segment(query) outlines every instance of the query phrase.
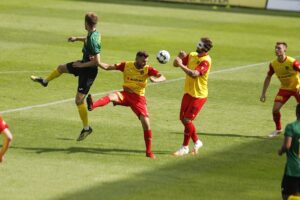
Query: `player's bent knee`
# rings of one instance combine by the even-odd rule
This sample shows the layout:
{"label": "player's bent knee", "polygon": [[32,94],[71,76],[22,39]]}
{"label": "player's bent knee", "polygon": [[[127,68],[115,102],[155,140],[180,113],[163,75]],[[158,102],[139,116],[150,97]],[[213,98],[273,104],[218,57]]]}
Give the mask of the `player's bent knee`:
{"label": "player's bent knee", "polygon": [[110,101],[117,102],[119,99],[118,95],[115,93],[110,93],[109,95],[108,93],[108,98],[109,96]]}
{"label": "player's bent knee", "polygon": [[184,118],[181,120],[183,124],[189,124],[187,123],[191,122],[191,120],[187,118]]}
{"label": "player's bent knee", "polygon": [[58,72],[63,73],[67,73],[68,72],[67,68],[65,64],[60,64],[57,68]]}

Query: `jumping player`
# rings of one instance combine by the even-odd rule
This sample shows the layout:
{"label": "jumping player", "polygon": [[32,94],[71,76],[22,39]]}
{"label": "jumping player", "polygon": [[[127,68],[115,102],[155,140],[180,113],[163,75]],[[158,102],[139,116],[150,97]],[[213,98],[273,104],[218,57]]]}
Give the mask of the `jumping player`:
{"label": "jumping player", "polygon": [[272,61],[269,65],[269,70],[265,79],[262,92],[260,99],[261,103],[266,101],[266,93],[270,83],[273,74],[275,73],[281,84],[280,88],[275,98],[272,112],[273,116],[273,120],[275,124],[276,129],[268,135],[271,138],[276,136],[282,132],[281,121],[281,115],[280,110],[282,106],[286,103],[291,96],[295,97],[297,102],[300,103],[300,81],[299,77],[298,72],[300,72],[300,65],[298,61],[294,58],[290,57],[286,55],[287,45],[285,42],[277,42],[275,46],[275,53],[277,57],[276,59]]}
{"label": "jumping player", "polygon": [[[86,105],[84,104],[84,100],[90,89],[93,83],[96,78],[98,71],[98,66],[100,62],[101,40],[100,33],[96,29],[96,25],[98,21],[98,16],[94,13],[90,12],[85,15],[85,28],[88,33],[86,37],[69,37],[68,40],[70,42],[80,41],[84,43],[82,51],[83,55],[82,60],[59,65],[47,78],[43,78],[35,76],[31,76],[31,79],[36,82],[41,84],[42,86],[47,87],[48,83],[54,79],[59,77],[61,74],[66,73],[73,74],[74,76],[78,76],[78,84],[77,93],[75,98],[75,102],[77,106],[79,114],[83,124],[83,128],[77,140],[80,141],[86,138],[86,136],[92,133],[92,129],[89,125],[88,120],[88,115]],[[93,57],[93,59],[89,58]]]}
{"label": "jumping player", "polygon": [[180,113],[180,119],[185,128],[184,131],[184,137],[182,146],[175,152],[174,151],[173,155],[178,156],[182,156],[189,153],[189,143],[191,137],[194,143],[194,147],[191,154],[197,154],[199,149],[204,145],[199,139],[196,133],[196,129],[193,123],[193,121],[207,100],[208,92],[207,84],[209,72],[212,64],[211,59],[207,52],[213,47],[212,41],[208,38],[201,38],[199,42],[197,43],[196,52],[192,52],[188,54],[182,51],[178,55],[175,59],[173,65],[176,67],[180,67],[186,75],[184,90],[184,94],[182,99]]}
{"label": "jumping player", "polygon": [[144,51],[139,51],[136,55],[135,61],[130,61],[122,62],[119,64],[112,64],[100,63],[100,67],[106,70],[118,70],[123,72],[123,91],[111,93],[105,96],[94,102],[93,101],[91,95],[88,95],[87,100],[88,110],[92,111],[94,109],[100,106],[104,106],[111,102],[115,105],[127,106],[131,108],[132,110],[137,116],[141,122],[144,132],[144,137],[146,148],[146,156],[150,158],[156,158],[151,149],[152,137],[152,132],[150,126],[150,121],[148,112],[147,107],[145,95],[145,89],[147,85],[147,81],[148,77],[152,82],[160,82],[166,80],[164,76],[159,73],[156,69],[147,64],[148,60],[148,54]]}

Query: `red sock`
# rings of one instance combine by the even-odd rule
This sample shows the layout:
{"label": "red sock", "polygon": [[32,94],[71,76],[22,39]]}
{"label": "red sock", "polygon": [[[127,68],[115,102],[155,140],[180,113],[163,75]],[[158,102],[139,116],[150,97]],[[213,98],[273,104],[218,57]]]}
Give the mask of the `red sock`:
{"label": "red sock", "polygon": [[103,97],[99,99],[95,102],[94,102],[92,107],[94,110],[94,108],[107,105],[110,101],[109,97],[108,96],[104,96],[106,97]]}
{"label": "red sock", "polygon": [[152,137],[152,131],[150,130],[144,130],[144,137],[146,148],[146,153],[151,153],[151,149]]}
{"label": "red sock", "polygon": [[191,138],[193,132],[195,132],[195,128],[192,122],[190,122],[184,125],[185,127],[184,133],[184,137],[183,146],[188,146],[190,138]]}
{"label": "red sock", "polygon": [[273,121],[274,121],[276,126],[276,130],[281,130],[281,116],[280,112],[275,112],[277,113],[273,113]]}

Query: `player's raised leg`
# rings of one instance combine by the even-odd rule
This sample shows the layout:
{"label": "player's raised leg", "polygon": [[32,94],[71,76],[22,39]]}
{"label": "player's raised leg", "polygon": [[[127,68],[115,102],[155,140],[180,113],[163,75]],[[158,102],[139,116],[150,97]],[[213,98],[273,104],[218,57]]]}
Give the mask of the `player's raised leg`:
{"label": "player's raised leg", "polygon": [[105,106],[106,105],[110,103],[111,102],[118,103],[120,100],[120,98],[118,94],[120,92],[114,92],[116,93],[111,93],[108,95],[100,98],[96,101],[94,101],[90,93],[89,95],[88,95],[86,99],[88,110],[91,111],[96,108],[99,107]]}
{"label": "player's raised leg", "polygon": [[30,77],[32,81],[36,82],[41,84],[42,86],[47,87],[48,83],[54,79],[59,77],[62,73],[68,73],[67,64],[62,64],[60,65],[55,69],[44,79],[44,78],[33,75]]}

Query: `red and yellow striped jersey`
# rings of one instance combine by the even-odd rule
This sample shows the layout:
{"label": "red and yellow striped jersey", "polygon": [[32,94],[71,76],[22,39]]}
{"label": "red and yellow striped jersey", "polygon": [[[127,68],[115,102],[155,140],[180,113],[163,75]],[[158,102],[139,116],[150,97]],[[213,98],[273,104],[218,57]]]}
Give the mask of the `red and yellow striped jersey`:
{"label": "red and yellow striped jersey", "polygon": [[198,98],[206,98],[208,95],[208,89],[207,85],[209,72],[211,68],[211,58],[207,53],[203,56],[199,56],[197,52],[190,52],[183,60],[183,64],[184,64],[190,69],[199,71],[200,75],[199,77],[194,78],[187,75],[185,81],[184,92],[187,93],[193,97]]}
{"label": "red and yellow striped jersey", "polygon": [[145,89],[147,84],[147,80],[149,76],[157,76],[159,73],[156,69],[148,65],[141,69],[137,69],[134,64],[134,61],[129,61],[127,62],[123,62],[119,64],[116,64],[117,70],[119,70],[123,72],[123,78],[124,82],[123,84],[123,88],[135,93],[141,96],[145,96]]}
{"label": "red and yellow striped jersey", "polygon": [[275,73],[281,83],[281,85],[280,89],[291,90],[295,90],[300,87],[300,79],[298,73],[299,71],[300,73],[300,66],[299,62],[295,59],[291,57],[287,56],[285,60],[282,62],[280,62],[276,59],[271,62],[269,66],[269,68],[268,75],[271,76]]}

